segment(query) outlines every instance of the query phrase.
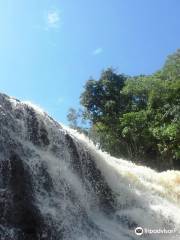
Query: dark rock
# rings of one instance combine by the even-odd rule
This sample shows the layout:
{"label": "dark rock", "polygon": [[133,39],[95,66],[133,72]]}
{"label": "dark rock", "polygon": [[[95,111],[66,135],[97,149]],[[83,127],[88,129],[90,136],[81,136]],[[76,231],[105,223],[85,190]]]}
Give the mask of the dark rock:
{"label": "dark rock", "polygon": [[[88,150],[64,131],[60,125],[45,113],[38,112],[34,108],[0,93],[0,240],[78,240],[84,233],[86,239],[93,240],[109,240],[101,230],[89,213],[89,208],[96,208],[110,219],[115,210],[115,204],[113,193]],[[86,196],[92,196],[93,202],[86,202]]]}
{"label": "dark rock", "polygon": [[68,148],[68,152],[70,152],[72,157],[72,165],[75,170],[78,174],[82,180],[82,182],[86,184],[87,191],[88,190],[93,189],[95,193],[99,200],[99,207],[101,208],[108,213],[113,213],[115,209],[114,208],[115,205],[114,198],[112,191],[106,182],[100,171],[97,167],[91,156],[88,152],[83,151],[80,146],[77,146],[77,143],[74,142],[71,136],[67,134],[66,137],[67,144]]}

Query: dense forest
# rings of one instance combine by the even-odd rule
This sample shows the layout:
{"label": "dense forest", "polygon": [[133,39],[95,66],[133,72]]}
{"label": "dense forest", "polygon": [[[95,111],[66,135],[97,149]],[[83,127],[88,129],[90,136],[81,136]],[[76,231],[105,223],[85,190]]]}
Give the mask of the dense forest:
{"label": "dense forest", "polygon": [[87,134],[92,140],[100,148],[114,156],[127,158],[132,160],[139,164],[150,166],[158,170],[173,169],[180,169],[180,48],[176,52],[168,57],[163,67],[158,71],[151,75],[128,76],[124,74],[120,74],[115,70],[111,68],[104,70],[98,80],[92,78],[87,81],[80,97],[80,102],[82,106],[81,110],[70,109],[67,116],[70,126]]}

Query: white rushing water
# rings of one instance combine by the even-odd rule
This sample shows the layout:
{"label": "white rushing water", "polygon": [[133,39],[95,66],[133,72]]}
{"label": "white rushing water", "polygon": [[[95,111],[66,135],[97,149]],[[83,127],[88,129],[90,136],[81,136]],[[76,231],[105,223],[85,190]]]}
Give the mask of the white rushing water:
{"label": "white rushing water", "polygon": [[[100,169],[109,185],[115,194],[117,202],[116,216],[127,218],[129,222],[135,222],[144,229],[144,238],[161,239],[180,239],[180,172],[171,170],[159,173],[147,167],[137,165],[129,161],[115,158],[97,149],[89,139],[76,131],[64,126],[64,127],[73,137],[78,139],[82,144],[91,154],[94,158],[99,169]],[[107,231],[114,233],[118,237],[119,229],[114,222],[110,223],[99,219],[105,227]],[[145,233],[145,229],[151,230],[148,235]]]}
{"label": "white rushing water", "polygon": [[[144,239],[155,240],[172,239],[176,240],[180,239],[180,171],[168,171],[159,173],[149,168],[137,165],[129,161],[115,158],[97,149],[89,139],[76,131],[64,126],[60,125],[43,112],[40,108],[28,103],[21,103],[12,98],[8,100],[11,103],[12,107],[8,116],[12,121],[12,127],[9,120],[8,127],[1,126],[7,130],[9,134],[22,148],[21,156],[25,153],[23,160],[25,165],[27,165],[32,177],[33,189],[35,197],[35,204],[40,211],[48,226],[54,226],[58,236],[49,238],[45,235],[39,239],[62,240],[129,240]],[[27,120],[29,117],[29,110],[27,108],[33,109],[35,114],[34,118],[38,123],[37,131],[40,132],[42,126],[45,128],[49,141],[47,145],[37,145],[30,140],[27,128]],[[106,193],[108,187],[112,191],[113,201],[113,208],[109,207],[111,205]],[[145,232],[140,236],[135,234],[135,227],[141,227]],[[2,107],[2,116],[6,115],[7,110]],[[22,115],[17,115],[17,109]],[[105,206],[103,200],[103,193],[105,200]],[[13,124],[16,124],[16,128],[13,128]],[[95,176],[94,181],[92,176]]]}

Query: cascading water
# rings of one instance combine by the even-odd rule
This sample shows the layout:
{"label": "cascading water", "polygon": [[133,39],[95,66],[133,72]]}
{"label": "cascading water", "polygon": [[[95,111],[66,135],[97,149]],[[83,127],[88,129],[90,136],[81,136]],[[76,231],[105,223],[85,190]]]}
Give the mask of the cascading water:
{"label": "cascading water", "polygon": [[[166,239],[180,239],[180,171],[170,171],[158,173],[148,168],[136,165],[129,161],[114,158],[100,151],[84,136],[57,123],[39,108],[28,103],[24,103],[0,93],[0,240],[114,240],[126,240],[147,239],[151,240]],[[133,229],[137,227],[143,227],[145,233],[141,236],[136,235]],[[165,231],[153,233],[152,230]],[[145,228],[149,230],[149,234],[145,232]]]}

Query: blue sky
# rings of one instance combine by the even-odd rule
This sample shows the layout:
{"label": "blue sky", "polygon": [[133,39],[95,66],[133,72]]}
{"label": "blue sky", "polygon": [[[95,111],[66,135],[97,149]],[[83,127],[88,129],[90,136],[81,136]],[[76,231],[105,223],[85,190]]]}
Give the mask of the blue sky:
{"label": "blue sky", "polygon": [[19,0],[2,0],[0,3],[0,91],[23,100],[29,100],[39,105],[59,121],[66,123],[66,115],[69,107],[78,107],[80,93],[82,92],[83,86],[90,76],[97,78],[105,67],[113,66],[121,73],[125,73],[130,75],[145,74],[149,74],[161,68],[167,55],[173,53],[176,49],[180,47],[180,0],[82,0],[33,0],[29,1]]}

